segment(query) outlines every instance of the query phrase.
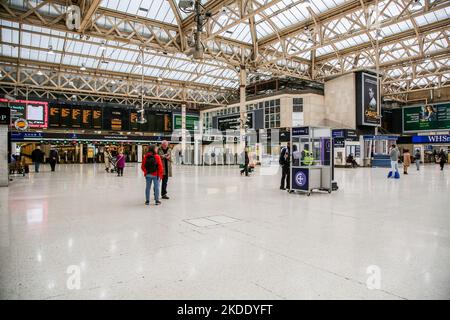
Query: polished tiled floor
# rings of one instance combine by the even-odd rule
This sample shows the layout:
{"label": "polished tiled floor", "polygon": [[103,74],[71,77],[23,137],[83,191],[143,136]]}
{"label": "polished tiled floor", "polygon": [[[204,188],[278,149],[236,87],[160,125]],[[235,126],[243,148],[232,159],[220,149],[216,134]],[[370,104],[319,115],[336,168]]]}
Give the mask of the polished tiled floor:
{"label": "polished tiled floor", "polygon": [[[104,172],[100,165],[60,165],[55,173],[44,171],[25,178],[19,177],[7,188],[0,188],[0,297],[10,299],[221,299],[385,299],[450,298],[450,170],[441,173],[436,166],[427,166],[397,180],[386,180],[386,169],[335,169],[340,189],[330,195],[315,193],[309,197],[297,194],[289,194],[278,189],[279,175],[260,175],[259,171],[249,178],[240,177],[236,168],[220,167],[182,167],[174,169],[174,177],[168,182],[171,199],[158,206],[144,206],[144,180],[136,165],[129,164],[122,179]],[[368,290],[369,266],[379,269],[379,289]]]}

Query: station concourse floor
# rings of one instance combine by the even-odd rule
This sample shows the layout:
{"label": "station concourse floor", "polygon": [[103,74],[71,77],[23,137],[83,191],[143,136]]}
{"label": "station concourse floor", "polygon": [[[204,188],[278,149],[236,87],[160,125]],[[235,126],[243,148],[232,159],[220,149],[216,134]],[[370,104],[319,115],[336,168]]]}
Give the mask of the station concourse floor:
{"label": "station concourse floor", "polygon": [[386,168],[335,169],[339,190],[331,194],[314,192],[310,197],[279,190],[280,173],[263,176],[259,168],[251,177],[240,177],[237,167],[218,166],[210,167],[178,166],[169,182],[169,200],[163,200],[162,206],[144,206],[144,179],[137,164],[129,163],[122,178],[106,173],[101,165],[57,165],[57,172],[50,172],[48,164],[37,174],[15,178],[8,188],[0,188],[0,299],[433,299],[450,299],[450,167],[440,172],[437,165],[424,165],[418,173],[412,166],[409,175],[397,180],[386,180]]}

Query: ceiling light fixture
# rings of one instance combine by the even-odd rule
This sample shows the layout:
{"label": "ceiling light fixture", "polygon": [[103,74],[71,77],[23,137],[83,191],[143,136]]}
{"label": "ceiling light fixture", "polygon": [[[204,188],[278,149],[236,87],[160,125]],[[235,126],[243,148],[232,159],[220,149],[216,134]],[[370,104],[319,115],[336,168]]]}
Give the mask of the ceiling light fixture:
{"label": "ceiling light fixture", "polygon": [[383,38],[383,34],[381,30],[377,30],[375,35],[375,39],[378,40],[382,40]]}
{"label": "ceiling light fixture", "polygon": [[420,0],[414,0],[412,4],[412,9],[417,10],[421,9],[422,8],[422,4]]}
{"label": "ceiling light fixture", "polygon": [[145,8],[141,7],[139,7],[139,11],[148,12],[149,10]]}
{"label": "ceiling light fixture", "polygon": [[43,75],[43,73],[40,69],[37,73],[37,75]]}
{"label": "ceiling light fixture", "polygon": [[53,49],[52,45],[49,45],[48,50],[48,54],[53,55],[56,53],[54,52]]}
{"label": "ceiling light fixture", "polygon": [[84,62],[80,68],[81,71],[85,71],[86,69]]}
{"label": "ceiling light fixture", "polygon": [[111,85],[115,85],[116,83],[115,79],[114,81],[113,79],[110,83]]}

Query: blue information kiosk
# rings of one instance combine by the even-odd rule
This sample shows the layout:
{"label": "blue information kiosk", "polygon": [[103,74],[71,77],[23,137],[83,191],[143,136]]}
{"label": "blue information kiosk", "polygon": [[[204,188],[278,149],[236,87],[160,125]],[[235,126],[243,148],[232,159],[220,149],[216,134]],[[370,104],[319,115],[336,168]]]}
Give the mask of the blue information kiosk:
{"label": "blue information kiosk", "polygon": [[291,139],[290,143],[291,147],[290,189],[289,192],[304,192],[309,196],[313,190],[332,192],[332,136],[330,128],[320,127],[310,127],[295,127],[291,128]]}

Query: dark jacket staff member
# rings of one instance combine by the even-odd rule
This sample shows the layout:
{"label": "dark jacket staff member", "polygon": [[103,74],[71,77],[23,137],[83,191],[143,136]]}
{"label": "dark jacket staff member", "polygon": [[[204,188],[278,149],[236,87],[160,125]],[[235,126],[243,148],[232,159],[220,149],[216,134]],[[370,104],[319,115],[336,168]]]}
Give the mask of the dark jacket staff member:
{"label": "dark jacket staff member", "polygon": [[290,189],[290,160],[291,162],[290,155],[290,143],[288,142],[286,147],[282,149],[280,156],[279,163],[281,166],[282,170],[282,174],[280,188],[281,190]]}
{"label": "dark jacket staff member", "polygon": [[40,164],[43,162],[44,158],[44,153],[41,151],[40,146],[37,146],[35,150],[34,149],[31,155],[32,160],[34,163],[35,168],[35,172],[37,173],[39,172]]}
{"label": "dark jacket staff member", "polygon": [[161,195],[162,199],[170,199],[167,195],[167,188],[168,180],[172,175],[172,162],[171,153],[172,151],[167,140],[163,140],[159,149],[158,153],[161,158],[163,165],[163,173],[161,191]]}

